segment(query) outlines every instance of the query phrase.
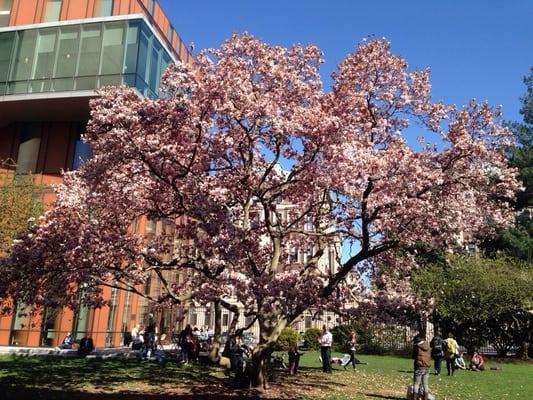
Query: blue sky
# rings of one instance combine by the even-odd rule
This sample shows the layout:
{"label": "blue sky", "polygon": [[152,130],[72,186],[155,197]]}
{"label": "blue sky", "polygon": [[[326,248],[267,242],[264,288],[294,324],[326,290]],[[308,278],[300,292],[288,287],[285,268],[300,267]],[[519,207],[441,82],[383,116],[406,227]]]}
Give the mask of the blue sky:
{"label": "blue sky", "polygon": [[196,50],[208,47],[216,47],[233,33],[247,31],[267,42],[284,45],[314,43],[324,51],[326,61],[322,69],[323,81],[329,86],[329,75],[347,53],[353,51],[357,43],[369,35],[387,38],[392,44],[394,52],[406,58],[411,68],[431,67],[434,98],[458,105],[464,104],[472,97],[503,105],[505,119],[520,119],[518,98],[524,91],[522,79],[533,65],[533,0],[404,0],[384,0],[377,2],[350,0],[198,0],[194,1],[158,0],[171,19],[175,28],[187,43],[194,42]]}

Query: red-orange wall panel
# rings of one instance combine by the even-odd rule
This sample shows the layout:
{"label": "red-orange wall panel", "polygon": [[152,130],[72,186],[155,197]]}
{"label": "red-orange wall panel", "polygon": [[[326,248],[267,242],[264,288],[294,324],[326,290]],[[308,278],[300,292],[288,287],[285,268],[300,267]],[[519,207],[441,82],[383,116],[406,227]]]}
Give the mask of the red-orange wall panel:
{"label": "red-orange wall panel", "polygon": [[88,11],[88,0],[69,0],[63,3],[63,7],[66,8],[66,15],[62,11],[62,20],[65,19],[69,20],[74,19],[79,19],[86,18],[91,16]]}
{"label": "red-orange wall panel", "polygon": [[46,0],[38,0],[38,3],[36,9],[35,18],[35,22],[41,22],[43,18],[44,15],[45,3]]}
{"label": "red-orange wall panel", "polygon": [[15,10],[16,15],[14,25],[32,24],[36,22],[35,19],[38,4],[38,0],[15,0],[15,2],[12,9]]}

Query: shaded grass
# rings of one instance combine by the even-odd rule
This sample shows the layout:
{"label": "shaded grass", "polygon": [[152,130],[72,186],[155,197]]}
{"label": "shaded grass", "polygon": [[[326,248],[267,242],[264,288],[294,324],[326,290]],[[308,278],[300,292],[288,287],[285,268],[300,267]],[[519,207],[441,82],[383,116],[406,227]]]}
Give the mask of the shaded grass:
{"label": "shaded grass", "polygon": [[[6,356],[0,357],[0,399],[62,399],[85,400],[102,399],[106,400],[215,399],[255,398],[268,399],[327,399],[331,400],[360,399],[404,399],[406,388],[412,380],[412,361],[404,358],[385,356],[359,356],[369,365],[358,365],[355,371],[336,366],[332,375],[322,373],[318,352],[306,352],[301,359],[299,376],[289,376],[283,371],[278,371],[270,390],[263,394],[252,390],[236,390],[220,368],[200,365],[196,366],[180,366],[172,361],[163,365],[150,361],[141,361],[134,359],[88,359],[49,357],[20,357]],[[430,386],[437,399],[459,400],[510,399],[524,400],[533,398],[533,364],[511,363],[500,364],[501,370],[478,373],[467,371],[458,371],[454,377],[430,377]]]}

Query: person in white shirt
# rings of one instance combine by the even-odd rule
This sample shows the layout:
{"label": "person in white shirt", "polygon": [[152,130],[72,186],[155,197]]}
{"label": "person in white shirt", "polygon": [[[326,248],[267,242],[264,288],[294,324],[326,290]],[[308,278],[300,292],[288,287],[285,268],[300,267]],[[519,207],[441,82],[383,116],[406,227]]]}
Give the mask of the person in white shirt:
{"label": "person in white shirt", "polygon": [[322,330],[322,334],[319,339],[321,347],[321,356],[323,368],[323,373],[332,373],[331,364],[331,350],[332,342],[333,338],[331,333],[327,328],[325,324]]}

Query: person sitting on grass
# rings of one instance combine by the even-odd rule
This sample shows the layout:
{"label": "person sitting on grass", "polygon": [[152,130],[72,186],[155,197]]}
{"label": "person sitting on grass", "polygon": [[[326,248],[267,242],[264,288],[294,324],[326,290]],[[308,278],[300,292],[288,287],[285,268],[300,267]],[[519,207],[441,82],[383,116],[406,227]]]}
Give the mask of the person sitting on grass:
{"label": "person sitting on grass", "polygon": [[470,360],[470,362],[469,369],[473,371],[483,371],[485,368],[484,363],[484,359],[482,355],[476,351],[475,350]]}
{"label": "person sitting on grass", "polygon": [[68,332],[66,336],[63,340],[59,347],[61,349],[72,349],[73,341],[73,337],[71,333],[72,332]]}
{"label": "person sitting on grass", "polygon": [[460,369],[465,370],[466,368],[466,364],[463,357],[464,357],[464,353],[459,353],[461,354],[457,355],[454,361],[454,365],[455,369]]}

